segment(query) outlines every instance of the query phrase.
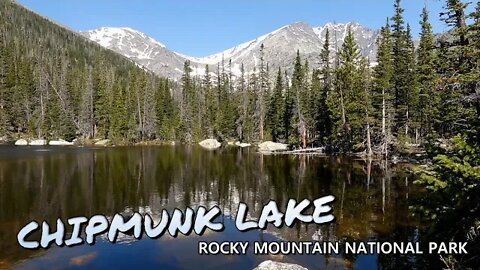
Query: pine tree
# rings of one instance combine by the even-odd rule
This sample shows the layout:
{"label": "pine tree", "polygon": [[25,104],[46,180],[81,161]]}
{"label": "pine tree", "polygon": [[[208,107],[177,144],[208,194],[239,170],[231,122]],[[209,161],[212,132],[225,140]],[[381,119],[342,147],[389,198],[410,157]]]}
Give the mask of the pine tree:
{"label": "pine tree", "polygon": [[259,91],[257,95],[257,100],[255,117],[256,127],[258,134],[258,140],[263,141],[265,136],[264,132],[265,132],[266,98],[269,92],[269,85],[268,66],[265,60],[265,55],[264,51],[265,49],[264,44],[261,44],[260,51],[260,57],[259,84]]}
{"label": "pine tree", "polygon": [[183,73],[181,81],[182,85],[182,101],[180,109],[181,113],[180,114],[182,127],[181,129],[183,134],[183,141],[189,143],[193,141],[193,119],[194,115],[193,108],[195,97],[194,88],[194,84],[190,75],[191,71],[190,62],[187,60],[184,64]]}
{"label": "pine tree", "polygon": [[321,88],[318,94],[317,102],[316,106],[317,110],[316,121],[316,128],[318,133],[319,139],[322,144],[326,144],[328,139],[327,139],[331,134],[332,130],[332,126],[330,116],[328,109],[327,100],[329,95],[332,90],[332,73],[330,51],[330,34],[327,28],[323,48],[320,56],[322,68],[313,75],[312,84],[314,88],[316,84],[315,79],[319,78],[318,87]]}
{"label": "pine tree", "polygon": [[292,144],[296,142],[295,134],[295,123],[294,114],[295,104],[294,95],[292,87],[289,82],[288,76],[285,73],[285,80],[286,84],[285,87],[284,107],[283,118],[283,128],[285,135],[285,140],[288,144]]}
{"label": "pine tree", "polygon": [[408,65],[406,58],[406,36],[403,15],[404,10],[401,6],[401,0],[396,0],[394,6],[395,10],[395,14],[392,19],[393,23],[392,28],[392,38],[393,44],[392,48],[393,54],[393,69],[395,76],[393,76],[394,99],[395,119],[395,129],[397,130],[404,125],[406,112],[404,96],[407,91],[404,87],[408,77],[407,73]]}
{"label": "pine tree", "polygon": [[238,91],[240,96],[239,106],[239,113],[237,121],[237,127],[236,131],[239,139],[241,142],[245,141],[246,127],[247,126],[248,112],[250,97],[247,85],[245,71],[243,63],[240,68],[241,74],[239,81],[239,87]]}
{"label": "pine tree", "polygon": [[473,21],[471,25],[467,29],[467,37],[470,42],[470,49],[472,57],[472,68],[469,77],[471,84],[472,89],[471,94],[474,105],[476,109],[477,119],[480,118],[480,1],[478,1],[474,11],[469,16]]}
{"label": "pine tree", "polygon": [[279,68],[273,93],[270,99],[266,121],[269,129],[271,133],[271,137],[274,142],[278,141],[282,133],[282,121],[284,100],[283,99],[283,74],[281,68]]}
{"label": "pine tree", "polygon": [[205,111],[206,109],[205,116],[204,127],[206,131],[206,136],[209,138],[213,138],[214,135],[215,117],[217,113],[217,109],[216,103],[217,99],[215,95],[215,91],[212,85],[212,79],[210,73],[210,69],[208,64],[205,69],[205,74],[203,80],[203,85],[205,96]]}
{"label": "pine tree", "polygon": [[423,137],[432,133],[435,124],[438,120],[439,110],[438,112],[439,100],[439,94],[436,90],[436,82],[437,75],[435,70],[436,56],[434,38],[431,25],[429,21],[428,9],[424,8],[421,17],[421,28],[420,41],[417,53],[417,65],[416,72],[418,76],[419,92],[419,120],[420,136]]}
{"label": "pine tree", "polygon": [[113,106],[111,107],[110,114],[111,123],[109,133],[109,138],[115,140],[121,140],[127,138],[128,122],[128,118],[124,117],[127,115],[126,96],[125,91],[121,85],[120,82],[116,82],[113,88]]}
{"label": "pine tree", "polygon": [[335,143],[342,151],[350,151],[354,144],[357,133],[359,112],[364,108],[355,103],[360,100],[358,96],[361,91],[357,91],[356,87],[359,77],[357,68],[360,60],[360,51],[355,41],[351,28],[349,27],[348,31],[341,49],[339,55],[340,66],[337,68],[336,73],[337,78],[336,82],[335,89],[328,98],[329,109],[331,113],[334,127],[334,133],[333,135]]}
{"label": "pine tree", "polygon": [[366,58],[362,57],[360,62],[359,73],[359,77],[357,87],[357,89],[362,89],[364,92],[359,93],[357,106],[361,106],[364,110],[362,119],[362,113],[358,113],[359,117],[358,121],[361,130],[365,130],[363,134],[364,138],[359,137],[359,141],[365,141],[365,151],[367,156],[370,157],[373,155],[372,128],[372,124],[374,121],[373,113],[374,109],[373,110],[371,87],[372,89],[372,79],[371,72],[369,67],[369,63]]}
{"label": "pine tree", "polygon": [[306,147],[307,133],[307,125],[305,117],[303,114],[304,110],[302,101],[301,96],[304,92],[305,74],[305,69],[302,63],[299,50],[297,52],[292,79],[291,92],[292,96],[287,98],[291,98],[293,102],[293,111],[292,109],[293,116],[290,123],[290,129],[295,132],[296,139],[292,143],[300,142],[304,148]]}
{"label": "pine tree", "polygon": [[7,99],[6,95],[8,94],[7,90],[6,79],[6,60],[4,38],[3,28],[0,23],[0,135],[5,137],[8,133],[8,120],[9,116],[7,114],[6,103]]}
{"label": "pine tree", "polygon": [[170,92],[170,82],[166,79],[161,79],[158,85],[155,97],[156,101],[156,114],[157,120],[156,124],[157,128],[157,134],[158,138],[165,141],[168,140],[175,140],[177,139],[175,131],[179,124],[179,119],[172,96]]}
{"label": "pine tree", "polygon": [[406,37],[406,57],[407,68],[406,75],[407,79],[405,87],[405,111],[406,109],[405,118],[405,136],[408,138],[412,130],[414,130],[415,138],[415,143],[418,143],[419,135],[419,91],[417,81],[417,77],[415,73],[416,67],[415,47],[411,33],[411,28],[409,24],[407,24]]}
{"label": "pine tree", "polygon": [[394,94],[393,87],[393,69],[392,42],[389,22],[387,18],[386,26],[382,27],[377,43],[378,47],[377,54],[377,65],[374,70],[374,76],[372,100],[374,108],[374,114],[377,121],[376,130],[379,135],[374,137],[374,142],[376,141],[380,146],[381,153],[386,156],[388,156],[388,151],[391,140],[393,116],[393,98]]}
{"label": "pine tree", "polygon": [[441,122],[442,132],[444,136],[452,136],[462,131],[476,121],[480,115],[480,111],[478,98],[474,98],[478,95],[478,80],[479,82],[478,70],[475,66],[478,61],[475,57],[473,50],[474,46],[470,42],[468,36],[469,28],[467,25],[465,11],[468,5],[458,0],[448,0],[446,3],[446,12],[441,13],[442,19],[448,26],[452,27],[451,32],[454,38],[450,41],[446,42],[441,61],[448,63],[447,69],[440,75],[440,86],[442,89],[442,102],[440,106],[443,112]]}
{"label": "pine tree", "polygon": [[102,138],[108,138],[109,122],[109,118],[108,111],[109,103],[108,96],[107,83],[106,79],[107,75],[106,71],[104,69],[103,64],[100,59],[95,65],[93,72],[93,82],[94,102],[94,106],[95,130],[95,137]]}

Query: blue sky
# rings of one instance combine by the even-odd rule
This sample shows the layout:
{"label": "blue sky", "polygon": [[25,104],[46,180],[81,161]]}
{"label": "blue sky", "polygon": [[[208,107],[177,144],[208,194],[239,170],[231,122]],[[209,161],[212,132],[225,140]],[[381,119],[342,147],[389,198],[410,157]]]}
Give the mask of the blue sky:
{"label": "blue sky", "polygon": [[[74,30],[88,30],[103,26],[130,27],[146,33],[176,51],[193,56],[205,56],[218,52],[272,31],[287,24],[299,21],[304,21],[315,26],[322,25],[328,22],[344,22],[355,21],[371,28],[378,28],[385,23],[386,17],[391,16],[393,12],[393,0],[229,0],[141,0],[135,1],[115,0],[18,0],[21,4]],[[419,16],[423,7],[426,3],[430,11],[431,20],[436,32],[443,31],[445,27],[438,17],[444,0],[403,0],[406,21],[411,24],[415,34],[419,31]]]}

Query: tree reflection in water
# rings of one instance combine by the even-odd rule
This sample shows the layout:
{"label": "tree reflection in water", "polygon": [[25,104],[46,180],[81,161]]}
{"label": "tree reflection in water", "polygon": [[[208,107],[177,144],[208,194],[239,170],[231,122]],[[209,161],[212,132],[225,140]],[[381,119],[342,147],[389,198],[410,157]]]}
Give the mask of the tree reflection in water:
{"label": "tree reflection in water", "polygon": [[[26,260],[22,265],[40,265],[38,258],[59,251],[58,257],[66,257],[86,247],[71,248],[68,252],[55,248],[51,250],[30,252],[20,249],[16,242],[16,235],[20,228],[33,219],[52,221],[60,217],[65,220],[75,216],[91,216],[97,214],[113,215],[118,212],[142,210],[157,214],[164,209],[219,205],[225,215],[221,217],[227,228],[219,237],[224,240],[269,241],[277,239],[296,241],[336,241],[355,240],[412,241],[418,239],[418,226],[410,214],[406,203],[410,193],[414,192],[413,179],[403,167],[389,167],[385,162],[358,160],[344,157],[292,156],[266,156],[258,154],[254,149],[227,148],[210,152],[195,146],[163,146],[159,147],[125,147],[97,149],[83,148],[44,148],[25,148],[1,147],[0,155],[0,267],[11,267],[21,261]],[[254,231],[247,234],[236,232],[230,217],[234,214],[240,201],[248,204],[251,217],[258,216],[263,205],[273,199],[285,206],[289,199],[314,199],[330,194],[335,195],[338,200],[333,204],[336,222],[326,226],[308,225],[296,223],[294,228],[275,229],[271,225],[267,232]],[[396,269],[400,266],[419,266],[417,258],[396,256],[368,256],[348,257],[333,255],[329,256],[297,256],[275,257],[276,260],[293,261],[311,269],[322,268],[369,268]],[[88,256],[91,268],[101,257],[101,253],[113,252],[114,245],[105,247],[101,243],[94,247],[95,256]],[[241,267],[254,266],[262,259],[252,255],[243,257]],[[174,265],[181,266],[179,262],[157,260],[144,267]],[[183,239],[194,239],[178,249],[195,253],[194,236]],[[146,255],[144,249],[134,248],[141,244],[132,244],[129,254]],[[161,249],[173,242],[161,239],[155,249]],[[190,261],[194,265],[200,259],[192,254]],[[149,245],[150,240],[142,240],[142,245]],[[234,264],[229,268],[239,268]]]}

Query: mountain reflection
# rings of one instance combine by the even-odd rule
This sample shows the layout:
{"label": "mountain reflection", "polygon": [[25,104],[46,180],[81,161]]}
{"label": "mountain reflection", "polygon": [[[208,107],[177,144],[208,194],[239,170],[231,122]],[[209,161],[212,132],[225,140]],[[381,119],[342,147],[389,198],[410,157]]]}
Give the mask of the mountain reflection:
{"label": "mountain reflection", "polygon": [[[406,201],[415,192],[411,177],[402,166],[390,168],[381,162],[358,160],[342,157],[292,156],[264,156],[251,149],[228,148],[212,152],[207,151],[195,146],[163,146],[157,147],[81,148],[26,148],[0,147],[0,268],[8,268],[30,263],[41,268],[34,259],[51,255],[61,249],[55,248],[45,251],[27,251],[20,248],[16,241],[16,235],[20,228],[32,220],[52,222],[60,217],[65,220],[75,216],[90,216],[98,214],[112,216],[116,213],[146,210],[157,216],[164,209],[219,205],[225,216],[221,218],[227,226],[221,241],[245,240],[338,241],[351,240],[414,241],[418,236],[417,225],[409,213]],[[315,199],[332,194],[338,198],[333,205],[336,222],[322,226],[296,223],[294,228],[277,229],[269,225],[267,232],[252,231],[247,234],[236,232],[230,216],[236,213],[239,201],[248,203],[250,217],[258,217],[263,205],[274,199],[284,208],[289,199]],[[367,268],[389,269],[399,265],[413,266],[417,262],[411,258],[397,258],[373,255],[366,258],[347,258],[336,256],[293,256],[289,258],[273,258],[302,264],[310,269],[321,268]],[[90,247],[90,252],[74,257],[73,262],[94,263],[101,251]],[[196,246],[191,242],[178,248],[184,252],[196,252]],[[96,248],[105,253],[114,248],[113,244],[106,248],[100,243]],[[155,247],[170,245],[173,241],[162,239]],[[254,266],[259,259],[253,258],[241,265]],[[186,268],[182,263],[166,260],[177,268]],[[129,253],[142,255],[142,251],[132,248]],[[150,268],[157,264],[166,262],[156,262],[144,266]],[[191,236],[181,240],[194,239],[199,242],[198,237]],[[151,240],[140,240],[145,245],[150,245]],[[86,247],[76,247],[71,250],[81,250]]]}

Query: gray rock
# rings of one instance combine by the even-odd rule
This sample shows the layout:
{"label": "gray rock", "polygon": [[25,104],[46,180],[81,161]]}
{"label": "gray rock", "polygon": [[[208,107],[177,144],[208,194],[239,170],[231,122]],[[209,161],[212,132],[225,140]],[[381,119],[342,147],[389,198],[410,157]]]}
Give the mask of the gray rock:
{"label": "gray rock", "polygon": [[199,145],[206,149],[210,150],[214,150],[220,148],[222,144],[215,139],[208,139],[199,143]]}
{"label": "gray rock", "polygon": [[236,142],[235,145],[242,148],[250,147],[252,145],[248,143],[246,143]]}
{"label": "gray rock", "polygon": [[69,142],[64,140],[53,140],[49,142],[49,145],[52,146],[71,146],[75,144],[73,142]]}
{"label": "gray rock", "polygon": [[101,140],[96,142],[95,145],[96,146],[107,146],[110,142],[110,140],[106,139],[105,140]]}
{"label": "gray rock", "polygon": [[15,144],[17,146],[26,146],[28,145],[28,141],[24,139],[20,139],[16,141]]}
{"label": "gray rock", "polygon": [[42,139],[36,139],[38,140],[34,140],[30,141],[29,145],[34,146],[44,146],[48,144],[46,140]]}
{"label": "gray rock", "polygon": [[259,266],[258,266],[253,270],[309,270],[299,265],[293,264],[284,263],[276,262],[270,260],[262,262]]}
{"label": "gray rock", "polygon": [[262,152],[269,152],[284,151],[288,150],[288,145],[284,144],[268,141],[260,144],[259,145],[259,151]]}

